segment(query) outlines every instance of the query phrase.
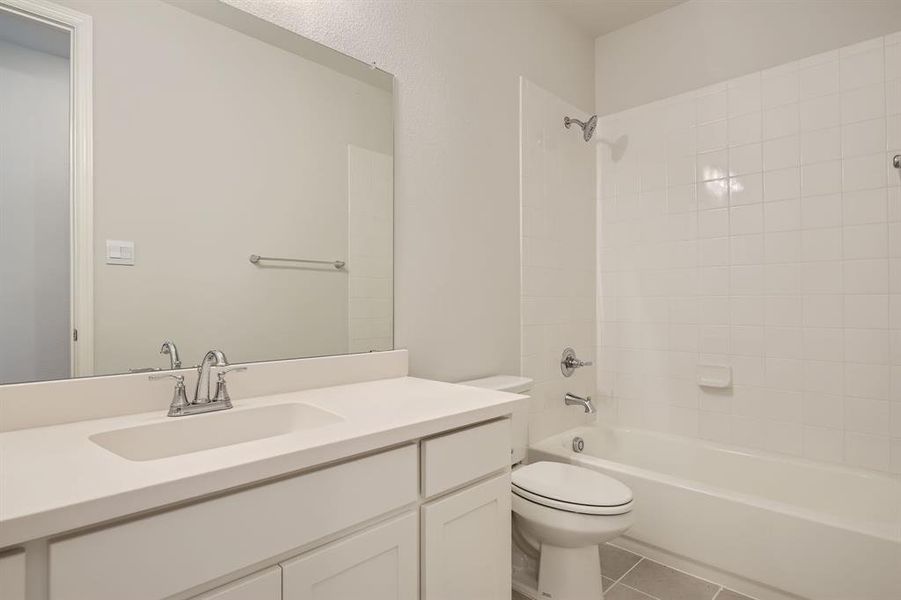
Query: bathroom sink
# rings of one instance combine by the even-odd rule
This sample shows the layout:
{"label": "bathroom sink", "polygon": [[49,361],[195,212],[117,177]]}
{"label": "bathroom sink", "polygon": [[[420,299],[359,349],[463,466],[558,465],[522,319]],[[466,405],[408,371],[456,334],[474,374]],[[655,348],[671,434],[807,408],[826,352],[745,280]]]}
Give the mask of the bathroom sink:
{"label": "bathroom sink", "polygon": [[331,412],[302,403],[286,403],[262,407],[172,418],[163,422],[103,432],[89,436],[91,441],[111,452],[131,461],[146,461],[180,455],[314,429],[341,422],[343,418]]}

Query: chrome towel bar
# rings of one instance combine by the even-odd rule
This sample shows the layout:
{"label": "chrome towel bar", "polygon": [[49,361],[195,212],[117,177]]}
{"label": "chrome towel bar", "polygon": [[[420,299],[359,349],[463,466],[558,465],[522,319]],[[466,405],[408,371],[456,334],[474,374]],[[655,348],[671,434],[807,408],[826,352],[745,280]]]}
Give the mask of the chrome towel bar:
{"label": "chrome towel bar", "polygon": [[336,260],[332,261],[328,260],[301,259],[291,258],[269,257],[253,254],[249,256],[249,261],[253,264],[257,264],[261,261],[268,261],[285,262],[300,263],[323,264],[330,265],[339,270],[344,268],[346,264],[346,261]]}

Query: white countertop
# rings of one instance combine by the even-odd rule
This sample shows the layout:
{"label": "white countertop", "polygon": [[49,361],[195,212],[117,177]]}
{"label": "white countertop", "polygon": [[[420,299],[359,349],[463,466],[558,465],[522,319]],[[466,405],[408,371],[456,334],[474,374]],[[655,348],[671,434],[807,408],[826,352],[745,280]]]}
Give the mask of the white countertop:
{"label": "white countertop", "polygon": [[[407,377],[361,383],[314,389],[235,401],[234,411],[284,402],[303,402],[338,414],[345,420],[325,427],[161,459],[137,462],[124,459],[89,440],[92,434],[168,420],[164,413],[153,412],[0,433],[0,549],[114,519],[358,455],[508,414],[524,396]],[[178,418],[203,419],[205,414]]]}

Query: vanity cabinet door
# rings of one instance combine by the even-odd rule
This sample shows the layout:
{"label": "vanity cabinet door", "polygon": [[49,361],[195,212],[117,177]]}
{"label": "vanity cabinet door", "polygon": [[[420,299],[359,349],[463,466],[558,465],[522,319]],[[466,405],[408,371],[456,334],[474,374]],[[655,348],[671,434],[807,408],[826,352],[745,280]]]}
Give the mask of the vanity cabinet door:
{"label": "vanity cabinet door", "polygon": [[417,600],[419,560],[417,538],[417,514],[412,512],[383,524],[378,525],[282,564],[284,600]]}
{"label": "vanity cabinet door", "polygon": [[193,600],[282,600],[282,576],[280,567],[275,566],[228,584],[199,596],[194,597]]}
{"label": "vanity cabinet door", "polygon": [[25,600],[25,553],[21,551],[0,556],[0,600]]}
{"label": "vanity cabinet door", "polygon": [[511,592],[511,524],[510,473],[506,473],[422,506],[422,600],[509,600]]}

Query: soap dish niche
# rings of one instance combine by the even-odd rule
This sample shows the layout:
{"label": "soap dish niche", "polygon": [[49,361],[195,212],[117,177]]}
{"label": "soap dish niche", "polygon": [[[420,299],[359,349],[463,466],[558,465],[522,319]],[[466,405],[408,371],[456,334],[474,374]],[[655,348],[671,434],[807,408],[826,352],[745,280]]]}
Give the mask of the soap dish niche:
{"label": "soap dish niche", "polygon": [[702,364],[697,366],[697,383],[701,388],[723,389],[730,388],[732,384],[732,371],[731,366],[723,365],[716,365]]}

